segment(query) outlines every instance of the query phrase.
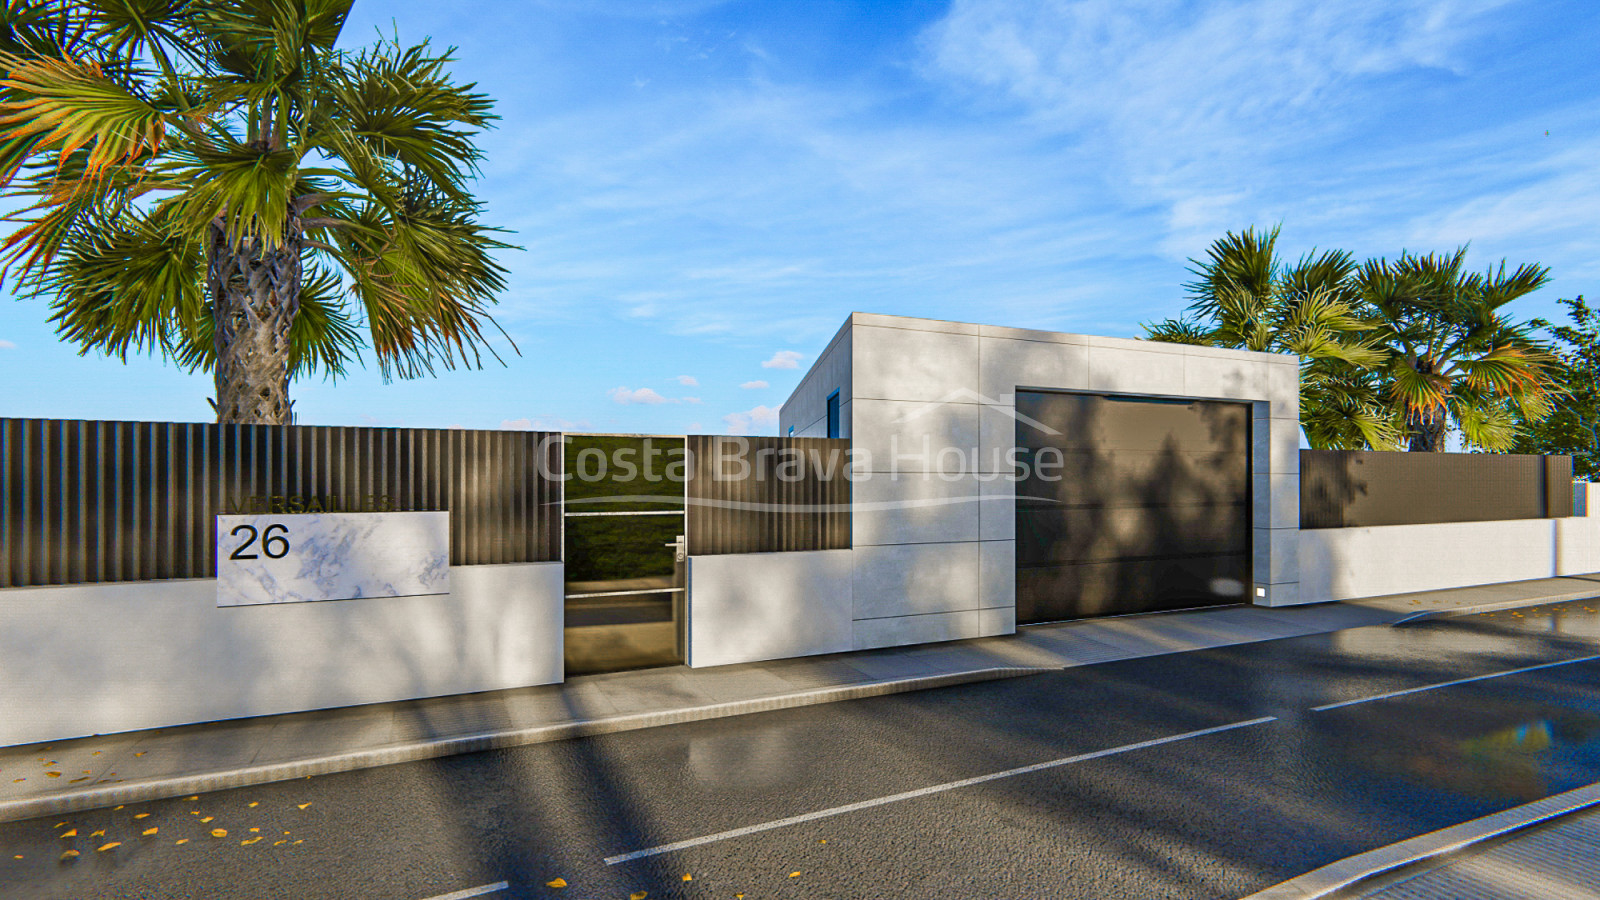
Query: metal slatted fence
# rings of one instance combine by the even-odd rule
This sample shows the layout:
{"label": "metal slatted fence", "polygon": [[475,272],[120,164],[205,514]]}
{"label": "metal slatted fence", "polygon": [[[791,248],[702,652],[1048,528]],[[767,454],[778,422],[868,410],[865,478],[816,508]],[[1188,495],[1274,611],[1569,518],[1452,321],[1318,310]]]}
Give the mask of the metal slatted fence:
{"label": "metal slatted fence", "polygon": [[1476,453],[1451,453],[1300,450],[1300,525],[1308,529],[1565,517],[1573,515],[1572,457]]}
{"label": "metal slatted fence", "polygon": [[445,510],[451,512],[451,562],[455,565],[552,561],[560,558],[560,445],[556,435],[540,432],[243,425],[20,419],[0,419],[0,587],[203,577],[215,576],[215,514]]}
{"label": "metal slatted fence", "polygon": [[847,439],[690,435],[687,439],[692,461],[691,476],[687,486],[689,554],[693,555],[844,549],[851,547],[849,460]]}

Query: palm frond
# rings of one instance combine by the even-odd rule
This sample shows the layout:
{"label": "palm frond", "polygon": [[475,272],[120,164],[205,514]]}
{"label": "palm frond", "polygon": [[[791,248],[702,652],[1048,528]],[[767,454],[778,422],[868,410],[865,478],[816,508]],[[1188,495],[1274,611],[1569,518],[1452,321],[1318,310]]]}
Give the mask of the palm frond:
{"label": "palm frond", "polygon": [[62,162],[81,148],[87,148],[86,174],[94,179],[113,166],[129,165],[158,151],[166,123],[162,112],[112,79],[106,78],[98,64],[67,59],[29,58],[0,53],[0,63],[8,72],[0,84],[8,92],[0,102],[0,135],[7,141],[36,136],[35,151],[55,152]]}
{"label": "palm frond", "polygon": [[1213,331],[1194,320],[1169,318],[1155,323],[1146,323],[1142,325],[1146,333],[1144,339],[1152,341],[1203,346],[1214,346]]}
{"label": "palm frond", "polygon": [[170,332],[192,330],[204,307],[201,248],[198,243],[164,229],[159,222],[132,207],[94,209],[73,227],[55,264],[29,286],[32,294],[52,297],[52,318],[65,338],[86,353],[93,350],[125,358],[130,350],[154,352],[167,348]]}

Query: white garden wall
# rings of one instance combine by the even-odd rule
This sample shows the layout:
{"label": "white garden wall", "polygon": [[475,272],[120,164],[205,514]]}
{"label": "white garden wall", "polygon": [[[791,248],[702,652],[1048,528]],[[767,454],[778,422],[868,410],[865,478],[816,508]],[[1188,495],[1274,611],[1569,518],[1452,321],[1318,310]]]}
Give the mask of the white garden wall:
{"label": "white garden wall", "polygon": [[0,746],[210,721],[555,683],[563,679],[562,624],[563,580],[560,562],[452,567],[450,594],[218,608],[215,579],[196,579],[0,589]]}
{"label": "white garden wall", "polygon": [[[1299,536],[1299,565],[1302,599],[1313,602],[1348,599],[1600,572],[1600,516],[1583,517],[1302,530]],[[1588,485],[1590,511],[1600,509],[1600,485]]]}

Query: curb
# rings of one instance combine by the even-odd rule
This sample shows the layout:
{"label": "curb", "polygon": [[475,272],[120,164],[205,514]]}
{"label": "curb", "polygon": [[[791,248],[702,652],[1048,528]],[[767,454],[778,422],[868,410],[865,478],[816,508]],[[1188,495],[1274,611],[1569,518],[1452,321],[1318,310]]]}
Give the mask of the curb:
{"label": "curb", "polygon": [[669,725],[1030,675],[1059,670],[1055,667],[1010,666],[818,689],[777,696],[699,706],[661,712],[637,713],[575,722],[420,741],[268,765],[242,767],[221,772],[151,779],[115,786],[19,800],[0,801],[0,823],[120,804],[128,804],[435,758],[637,730]]}
{"label": "curb", "polygon": [[1444,609],[1422,611],[1410,614],[1390,623],[1391,627],[1404,625],[1436,618],[1452,618],[1504,610],[1519,609],[1566,602],[1600,598],[1600,587],[1559,594]]}
{"label": "curb", "polygon": [[1600,805],[1600,782],[1477,819],[1431,832],[1333,863],[1248,896],[1240,900],[1315,900],[1334,896],[1379,876],[1405,867],[1439,858],[1491,839],[1504,836]]}

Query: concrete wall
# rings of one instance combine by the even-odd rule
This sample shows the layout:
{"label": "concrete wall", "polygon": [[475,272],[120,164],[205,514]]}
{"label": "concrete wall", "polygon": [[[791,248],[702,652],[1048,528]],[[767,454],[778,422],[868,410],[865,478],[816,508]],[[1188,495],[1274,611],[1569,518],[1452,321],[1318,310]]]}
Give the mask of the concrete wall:
{"label": "concrete wall", "polygon": [[[839,387],[845,435],[866,458],[858,468],[853,493],[853,647],[857,649],[1011,633],[1015,630],[1013,485],[1002,477],[1005,454],[1015,443],[1015,391],[1025,388],[1247,401],[1253,407],[1255,603],[1278,605],[1302,602],[1298,584],[1298,369],[1295,357],[1140,341],[855,313],[780,411],[780,432],[794,424],[797,435],[821,434],[826,395]],[[960,468],[937,453],[948,446],[970,455]]]}
{"label": "concrete wall", "polygon": [[703,667],[848,651],[852,649],[852,550],[823,551],[696,556],[689,559],[688,666]]}
{"label": "concrete wall", "polygon": [[840,390],[841,437],[849,437],[852,360],[851,327],[848,320],[823,351],[780,410],[779,435],[787,435],[792,425],[796,437],[827,437],[826,401],[833,391]]}
{"label": "concrete wall", "polygon": [[[1600,571],[1600,516],[1308,530],[1300,532],[1300,564],[1302,597],[1313,602],[1348,599],[1595,572]],[[1600,509],[1600,485],[1587,485],[1590,510]]]}
{"label": "concrete wall", "polygon": [[214,579],[0,589],[0,746],[198,722],[553,683],[562,681],[563,576],[560,562],[453,567],[450,594],[218,608]]}

